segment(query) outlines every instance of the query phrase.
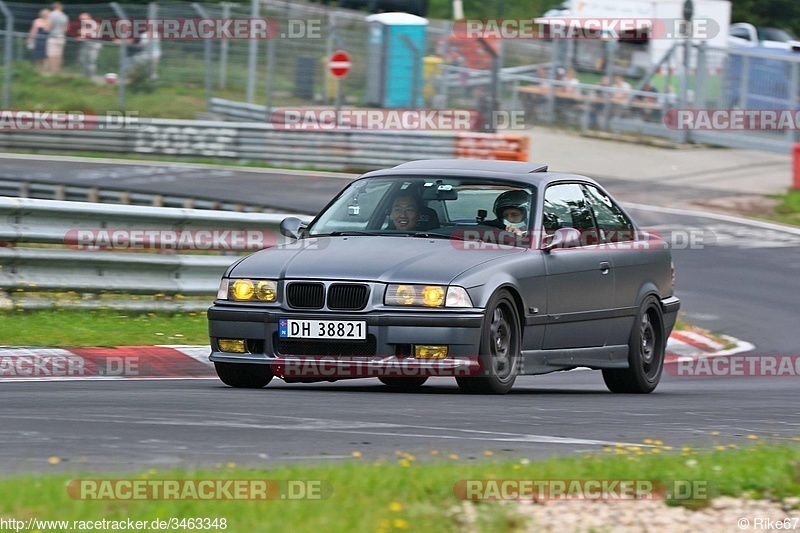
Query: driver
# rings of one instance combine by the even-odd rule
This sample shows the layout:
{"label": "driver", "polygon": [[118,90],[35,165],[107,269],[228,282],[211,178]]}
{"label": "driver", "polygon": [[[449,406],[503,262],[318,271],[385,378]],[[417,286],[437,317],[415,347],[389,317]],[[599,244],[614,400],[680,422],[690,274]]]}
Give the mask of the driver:
{"label": "driver", "polygon": [[393,202],[390,213],[390,217],[395,229],[400,230],[418,230],[418,221],[420,213],[420,201],[415,195],[408,193],[397,195]]}
{"label": "driver", "polygon": [[507,231],[520,236],[525,236],[528,228],[528,218],[530,211],[530,196],[525,190],[512,190],[500,194],[494,202],[493,211],[496,217],[496,225],[503,228]]}

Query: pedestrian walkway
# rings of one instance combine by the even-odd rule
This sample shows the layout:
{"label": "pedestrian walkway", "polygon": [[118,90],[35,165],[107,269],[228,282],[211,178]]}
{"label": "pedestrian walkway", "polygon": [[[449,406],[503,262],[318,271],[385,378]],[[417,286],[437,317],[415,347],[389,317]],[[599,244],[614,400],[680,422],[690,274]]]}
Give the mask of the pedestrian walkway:
{"label": "pedestrian walkway", "polygon": [[530,161],[547,163],[551,170],[585,175],[601,180],[609,178],[674,187],[697,188],[726,195],[730,194],[747,195],[756,194],[763,195],[784,193],[792,184],[792,159],[790,155],[751,150],[690,146],[683,148],[659,147],[622,141],[585,137],[576,132],[540,127],[525,131],[530,137]]}

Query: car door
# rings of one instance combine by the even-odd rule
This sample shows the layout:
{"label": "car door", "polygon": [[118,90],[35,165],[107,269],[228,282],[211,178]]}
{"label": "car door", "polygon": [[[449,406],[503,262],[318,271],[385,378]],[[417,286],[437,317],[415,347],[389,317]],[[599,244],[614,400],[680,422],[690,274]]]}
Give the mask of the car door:
{"label": "car door", "polygon": [[575,228],[581,232],[582,239],[579,247],[555,249],[542,253],[546,272],[547,312],[548,318],[544,335],[543,349],[560,349],[605,346],[613,314],[614,298],[614,276],[607,247],[599,245],[597,228],[581,184],[574,183],[558,183],[548,186],[544,194],[543,219],[544,231],[549,234],[560,228]]}
{"label": "car door", "polygon": [[591,184],[585,184],[584,188],[599,231],[598,238],[607,245],[614,278],[615,291],[614,304],[615,314],[610,327],[608,343],[615,345],[627,345],[634,317],[638,310],[638,297],[643,281],[653,277],[652,254],[640,243],[635,243],[635,227],[631,220],[606,192]]}

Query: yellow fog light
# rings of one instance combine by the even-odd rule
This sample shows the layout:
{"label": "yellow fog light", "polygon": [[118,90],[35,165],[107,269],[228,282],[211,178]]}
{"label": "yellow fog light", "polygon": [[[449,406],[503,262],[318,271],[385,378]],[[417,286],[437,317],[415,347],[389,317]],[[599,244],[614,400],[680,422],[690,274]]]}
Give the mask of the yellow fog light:
{"label": "yellow fog light", "polygon": [[445,297],[445,292],[443,287],[439,286],[425,286],[422,292],[423,305],[430,307],[440,307],[443,305]]}
{"label": "yellow fog light", "polygon": [[240,339],[219,339],[217,341],[220,351],[228,353],[245,353],[245,341]]}
{"label": "yellow fog light", "polygon": [[414,345],[414,352],[415,358],[424,359],[442,359],[447,357],[448,351],[448,346],[428,345]]}
{"label": "yellow fog light", "polygon": [[255,291],[253,281],[246,279],[239,279],[234,282],[232,288],[233,296],[235,300],[246,301],[253,298]]}
{"label": "yellow fog light", "polygon": [[404,305],[412,305],[415,303],[416,295],[416,291],[414,287],[409,285],[398,285],[396,289],[395,295],[395,299],[397,303]]}
{"label": "yellow fog light", "polygon": [[262,301],[268,302],[272,302],[276,301],[277,295],[277,286],[275,282],[271,281],[260,281],[257,285],[255,290],[255,294],[258,299]]}

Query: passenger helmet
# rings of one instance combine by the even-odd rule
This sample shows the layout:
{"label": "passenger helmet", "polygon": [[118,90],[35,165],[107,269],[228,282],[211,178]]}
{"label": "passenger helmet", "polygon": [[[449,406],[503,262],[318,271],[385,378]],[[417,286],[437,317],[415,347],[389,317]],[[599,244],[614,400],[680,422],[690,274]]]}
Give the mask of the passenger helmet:
{"label": "passenger helmet", "polygon": [[530,196],[525,190],[512,190],[503,193],[498,196],[494,203],[493,210],[497,220],[503,220],[503,210],[510,207],[516,208],[522,211],[524,216],[523,220],[527,221],[529,213],[530,201]]}

